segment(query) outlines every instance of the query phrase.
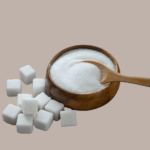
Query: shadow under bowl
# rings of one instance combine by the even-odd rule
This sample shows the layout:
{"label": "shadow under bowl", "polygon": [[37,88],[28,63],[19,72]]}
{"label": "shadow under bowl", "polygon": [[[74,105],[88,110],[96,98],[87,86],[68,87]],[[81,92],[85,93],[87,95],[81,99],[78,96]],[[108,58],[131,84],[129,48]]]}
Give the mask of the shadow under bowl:
{"label": "shadow under bowl", "polygon": [[50,62],[48,65],[46,73],[46,93],[52,97],[52,99],[54,99],[64,104],[66,108],[67,107],[76,110],[84,111],[87,110],[92,110],[100,107],[106,104],[111,100],[113,99],[113,98],[116,94],[119,88],[120,84],[120,82],[112,82],[109,84],[103,89],[95,92],[84,94],[78,94],[69,92],[64,90],[59,87],[53,82],[50,74],[50,70],[53,63],[59,56],[66,52],[74,49],[83,48],[96,50],[103,53],[111,59],[115,66],[115,70],[117,73],[121,73],[120,72],[119,66],[115,58],[109,53],[105,50],[101,48],[95,46],[89,45],[76,45],[64,49],[54,56],[54,57]]}

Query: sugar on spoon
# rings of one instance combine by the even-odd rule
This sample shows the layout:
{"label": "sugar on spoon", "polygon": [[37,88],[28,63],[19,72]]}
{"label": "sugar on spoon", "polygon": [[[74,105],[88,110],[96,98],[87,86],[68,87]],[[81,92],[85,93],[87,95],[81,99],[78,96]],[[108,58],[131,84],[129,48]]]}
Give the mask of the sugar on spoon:
{"label": "sugar on spoon", "polygon": [[117,81],[122,82],[126,82],[136,84],[150,87],[150,78],[137,77],[133,77],[124,75],[121,74],[116,72],[100,63],[92,61],[82,61],[78,63],[86,62],[84,63],[90,63],[95,65],[100,69],[101,73],[101,78],[100,83],[103,84],[112,82]]}

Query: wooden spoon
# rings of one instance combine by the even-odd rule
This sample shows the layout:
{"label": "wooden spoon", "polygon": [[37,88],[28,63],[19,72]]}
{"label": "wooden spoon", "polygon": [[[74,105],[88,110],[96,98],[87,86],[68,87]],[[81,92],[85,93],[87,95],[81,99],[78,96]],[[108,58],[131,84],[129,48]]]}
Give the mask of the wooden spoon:
{"label": "wooden spoon", "polygon": [[95,65],[100,69],[101,73],[101,79],[100,83],[103,84],[116,81],[125,82],[136,84],[150,87],[150,78],[136,77],[134,77],[123,75],[114,71],[111,69],[105,66],[104,65],[97,62],[91,61],[82,61],[78,63],[86,62],[84,63],[90,63]]}

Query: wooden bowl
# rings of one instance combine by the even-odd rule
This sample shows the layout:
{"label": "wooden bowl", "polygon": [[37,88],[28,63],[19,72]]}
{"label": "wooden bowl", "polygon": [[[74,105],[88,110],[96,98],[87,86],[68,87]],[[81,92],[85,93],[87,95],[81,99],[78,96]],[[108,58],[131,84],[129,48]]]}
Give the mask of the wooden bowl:
{"label": "wooden bowl", "polygon": [[103,89],[92,93],[84,94],[77,94],[66,91],[57,86],[52,80],[50,74],[50,70],[51,66],[56,59],[61,55],[67,51],[80,48],[86,48],[96,50],[101,52],[108,56],[113,62],[115,65],[115,71],[119,73],[120,73],[119,65],[118,64],[114,57],[109,53],[103,49],[95,46],[89,45],[76,45],[67,48],[61,51],[57,54],[54,57],[50,62],[47,68],[46,75],[46,92],[51,95],[52,99],[54,99],[64,104],[66,108],[67,107],[76,110],[90,110],[95,109],[104,105],[107,103],[114,97],[118,90],[120,85],[120,82],[112,82],[109,84]]}

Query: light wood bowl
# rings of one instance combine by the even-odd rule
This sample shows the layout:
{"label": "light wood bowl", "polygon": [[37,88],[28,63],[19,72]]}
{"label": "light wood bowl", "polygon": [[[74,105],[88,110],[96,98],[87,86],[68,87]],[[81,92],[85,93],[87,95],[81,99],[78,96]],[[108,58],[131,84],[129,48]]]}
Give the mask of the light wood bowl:
{"label": "light wood bowl", "polygon": [[113,56],[105,50],[101,48],[95,46],[89,45],[76,45],[64,49],[54,56],[54,57],[50,62],[48,65],[46,73],[46,90],[47,94],[50,94],[52,98],[64,104],[66,108],[67,107],[76,110],[90,110],[98,108],[104,105],[114,98],[113,97],[116,95],[120,85],[120,82],[112,82],[109,84],[103,89],[92,93],[84,94],[77,94],[66,91],[57,86],[52,80],[50,74],[50,70],[51,66],[56,59],[61,55],[67,51],[74,50],[72,49],[84,48],[96,50],[101,52],[108,56],[113,62],[115,65],[115,71],[119,73],[120,73],[119,65]]}

